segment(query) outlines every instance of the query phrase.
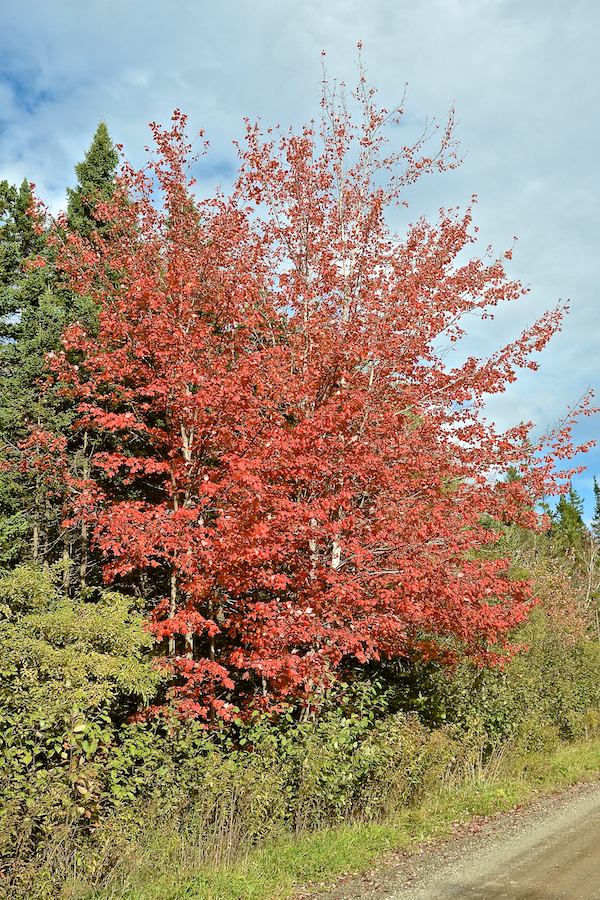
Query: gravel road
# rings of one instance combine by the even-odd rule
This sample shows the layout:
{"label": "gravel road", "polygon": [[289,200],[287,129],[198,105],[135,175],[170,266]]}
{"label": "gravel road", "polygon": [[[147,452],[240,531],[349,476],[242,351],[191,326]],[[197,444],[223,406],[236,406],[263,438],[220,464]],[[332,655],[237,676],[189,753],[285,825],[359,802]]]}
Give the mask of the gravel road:
{"label": "gravel road", "polygon": [[479,819],[457,829],[452,839],[409,855],[402,855],[366,875],[346,879],[334,888],[318,895],[319,900],[596,900],[600,900],[600,784],[595,783],[578,786],[558,795],[541,799],[530,806],[489,819]]}

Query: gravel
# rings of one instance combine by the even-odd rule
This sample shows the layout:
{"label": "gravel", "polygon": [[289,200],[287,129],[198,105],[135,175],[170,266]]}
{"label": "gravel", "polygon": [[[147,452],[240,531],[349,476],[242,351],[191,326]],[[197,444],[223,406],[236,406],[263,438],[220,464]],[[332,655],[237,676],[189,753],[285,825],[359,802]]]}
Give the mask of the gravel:
{"label": "gravel", "polygon": [[345,878],[329,889],[311,896],[326,900],[468,900],[600,900],[600,783],[578,785],[560,794],[542,798],[527,806],[490,818],[477,818],[466,824],[456,826],[451,838],[409,853],[393,854],[371,872]]}

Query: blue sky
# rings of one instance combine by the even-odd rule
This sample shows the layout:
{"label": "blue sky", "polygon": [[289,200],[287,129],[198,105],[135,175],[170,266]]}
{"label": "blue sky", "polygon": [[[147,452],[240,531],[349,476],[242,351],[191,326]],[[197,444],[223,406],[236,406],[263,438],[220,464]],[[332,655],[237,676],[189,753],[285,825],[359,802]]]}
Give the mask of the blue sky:
{"label": "blue sky", "polygon": [[[492,322],[473,322],[468,347],[484,355],[515,335],[559,299],[571,298],[571,311],[562,332],[539,358],[540,371],[524,376],[488,409],[500,426],[531,419],[543,430],[553,425],[588,388],[600,390],[600,214],[599,210],[600,80],[600,5],[594,0],[317,0],[162,0],[20,0],[0,8],[0,178],[35,181],[39,195],[57,211],[63,206],[66,186],[74,183],[73,166],[81,159],[102,116],[134,165],[142,165],[149,121],[167,122],[176,106],[188,114],[190,133],[204,127],[212,148],[200,171],[202,192],[231,183],[236,163],[233,141],[243,136],[243,117],[260,118],[264,125],[298,126],[319,114],[322,49],[329,75],[353,84],[358,40],[363,42],[363,62],[384,106],[394,105],[408,82],[405,128],[417,134],[427,117],[442,121],[454,102],[464,162],[459,170],[419,182],[408,194],[410,220],[424,213],[433,218],[440,206],[464,206],[477,193],[475,217],[482,244],[502,253],[519,237],[508,273],[532,288],[520,303],[499,312]],[[592,475],[600,475],[599,447],[584,458],[589,470],[573,480],[577,490],[587,498],[587,518],[592,515]],[[584,421],[575,437],[583,440],[600,433],[600,417]]]}

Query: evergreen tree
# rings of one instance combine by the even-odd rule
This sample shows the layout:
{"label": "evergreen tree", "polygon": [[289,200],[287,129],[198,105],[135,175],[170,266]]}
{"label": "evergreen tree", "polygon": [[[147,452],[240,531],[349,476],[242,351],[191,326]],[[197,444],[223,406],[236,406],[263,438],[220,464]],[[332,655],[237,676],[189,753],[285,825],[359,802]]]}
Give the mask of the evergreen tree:
{"label": "evergreen tree", "polygon": [[[34,429],[39,427],[67,440],[72,467],[86,469],[87,440],[80,442],[70,433],[75,411],[72,404],[61,396],[60,389],[48,392],[43,387],[45,355],[60,348],[63,329],[73,321],[81,321],[90,331],[97,317],[92,298],[81,297],[60,285],[54,265],[55,252],[49,243],[44,223],[35,223],[30,213],[32,197],[29,185],[25,180],[19,189],[3,181],[0,187],[0,566],[10,566],[27,557],[48,564],[62,555],[66,565],[71,558],[72,537],[67,538],[61,525],[63,516],[60,485],[51,477],[41,477],[32,462],[36,456],[36,445],[22,449]],[[70,226],[88,239],[95,230],[105,234],[107,225],[96,222],[94,215],[95,201],[109,198],[114,190],[118,155],[105,124],[101,121],[86,156],[75,168],[78,179],[77,187],[68,190],[67,218]],[[82,561],[80,568],[83,581],[86,565]],[[80,549],[80,555],[87,557],[87,549]],[[86,536],[74,545],[88,542]]]}
{"label": "evergreen tree", "polygon": [[65,424],[49,416],[48,401],[42,397],[40,382],[43,372],[44,354],[58,346],[63,319],[54,290],[55,275],[52,265],[31,266],[35,259],[48,256],[47,237],[37,229],[29,213],[32,197],[29,185],[25,180],[19,189],[3,181],[0,185],[0,442],[4,464],[0,469],[0,565],[11,565],[25,553],[28,531],[31,536],[31,555],[37,556],[40,538],[39,518],[40,492],[19,469],[23,458],[19,447],[26,439],[31,427],[43,422],[56,429]]}
{"label": "evergreen tree", "polygon": [[567,495],[563,494],[559,498],[553,518],[553,530],[557,537],[559,545],[564,551],[572,548],[576,550],[580,548],[588,538],[588,532],[583,519],[583,501],[571,484]]}
{"label": "evergreen tree", "polygon": [[40,282],[41,274],[37,272],[37,283],[32,292],[31,280],[24,268],[24,262],[43,252],[45,242],[44,237],[36,233],[33,221],[28,212],[32,199],[31,188],[25,179],[19,189],[5,180],[0,183],[0,340],[2,344],[19,339],[22,333],[21,310],[26,301],[24,296],[25,288],[29,286],[29,293],[39,293],[42,286]]}
{"label": "evergreen tree", "polygon": [[[0,205],[2,216],[0,223],[0,434],[7,440],[20,440],[26,433],[27,427],[42,417],[40,385],[44,364],[44,354],[58,347],[65,320],[65,295],[57,290],[51,251],[44,230],[37,227],[28,211],[32,201],[30,187],[25,180],[19,190],[5,181],[0,184]],[[41,260],[45,265],[34,264]]]}
{"label": "evergreen tree", "polygon": [[83,160],[74,167],[79,182],[73,189],[67,188],[68,201],[67,210],[67,220],[70,228],[78,232],[84,237],[89,238],[95,230],[104,237],[108,228],[108,224],[96,218],[95,210],[98,200],[109,200],[114,191],[119,155],[109,133],[105,122],[101,119],[91,144]]}
{"label": "evergreen tree", "polygon": [[[108,235],[112,225],[102,220],[97,211],[98,201],[109,200],[114,194],[119,155],[105,122],[101,120],[83,160],[74,167],[78,180],[74,189],[68,188],[67,223],[70,229],[92,242],[96,233],[105,239]],[[89,537],[87,524],[83,519],[79,524],[79,585],[82,590],[88,586],[89,552]],[[85,479],[89,478],[94,447],[90,445],[87,432],[83,432],[77,454],[80,475]],[[96,328],[96,307],[90,302],[85,315],[71,316],[71,321],[76,319],[86,326],[89,334]],[[85,304],[85,298],[78,297],[79,304]]]}
{"label": "evergreen tree", "polygon": [[600,542],[600,487],[598,484],[596,477],[594,477],[594,495],[595,499],[594,514],[591,524],[591,530],[595,537],[597,542]]}

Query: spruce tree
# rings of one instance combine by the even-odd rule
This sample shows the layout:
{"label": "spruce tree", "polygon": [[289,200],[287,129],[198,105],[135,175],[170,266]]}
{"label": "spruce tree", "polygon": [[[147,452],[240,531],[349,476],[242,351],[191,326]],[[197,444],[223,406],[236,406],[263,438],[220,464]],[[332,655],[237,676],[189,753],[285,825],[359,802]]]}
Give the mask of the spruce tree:
{"label": "spruce tree", "polygon": [[54,292],[55,273],[52,265],[30,266],[36,259],[45,258],[50,263],[46,235],[37,231],[29,211],[32,199],[30,188],[25,180],[19,189],[3,181],[0,186],[0,446],[4,465],[0,466],[0,565],[6,566],[18,561],[26,551],[28,531],[30,533],[31,555],[37,557],[40,544],[41,499],[40,490],[20,471],[22,461],[21,444],[26,440],[30,428],[42,423],[59,432],[63,426],[60,405],[55,410],[42,394],[39,382],[43,374],[44,354],[57,347],[62,329],[63,317],[59,301]]}
{"label": "spruce tree", "polygon": [[78,180],[75,188],[67,188],[68,201],[67,210],[67,218],[70,229],[77,231],[84,237],[90,238],[94,231],[105,237],[109,225],[96,217],[96,206],[99,200],[109,200],[114,191],[119,155],[109,133],[105,122],[101,120],[97,128],[91,144],[83,160],[74,167]]}
{"label": "spruce tree", "polygon": [[[71,559],[61,524],[63,513],[59,486],[42,479],[30,464],[36,453],[22,447],[33,429],[40,427],[67,439],[72,466],[86,469],[87,443],[83,437],[81,445],[71,431],[75,410],[70,402],[61,397],[60,389],[48,392],[43,386],[45,355],[60,348],[62,332],[72,321],[81,321],[88,329],[94,327],[96,312],[92,299],[79,296],[61,286],[54,264],[55,256],[44,227],[36,227],[30,214],[31,192],[26,180],[18,189],[5,181],[0,184],[0,567],[10,566],[25,558],[32,558],[46,565],[60,557]],[[89,239],[95,231],[106,235],[107,225],[96,220],[94,213],[98,199],[108,199],[114,190],[118,156],[105,124],[100,122],[85,158],[74,167],[79,183],[68,192],[67,216],[69,227]],[[86,545],[78,553],[87,558],[87,539],[86,535],[72,543]],[[85,580],[86,562],[80,564],[81,580]],[[44,266],[30,265],[36,260],[43,260]]]}
{"label": "spruce tree", "polygon": [[597,542],[600,543],[600,487],[595,476],[594,477],[594,496],[595,500],[594,513],[591,524],[591,530]]}
{"label": "spruce tree", "polygon": [[22,332],[21,311],[26,301],[24,294],[27,286],[30,294],[37,294],[41,286],[39,273],[32,291],[31,279],[24,268],[24,262],[43,252],[45,242],[44,237],[36,233],[33,221],[28,212],[32,199],[29,183],[24,179],[19,189],[5,180],[0,183],[0,341],[5,344],[19,339]]}
{"label": "spruce tree", "polygon": [[[74,167],[78,180],[74,189],[68,188],[67,222],[70,229],[93,243],[95,234],[108,238],[111,225],[101,219],[97,209],[99,201],[110,199],[114,193],[119,155],[109,133],[105,121],[101,120],[83,160]],[[81,591],[89,586],[89,536],[87,523],[83,519],[79,523],[78,545],[79,551],[79,583]],[[94,449],[88,441],[88,433],[83,432],[75,457],[79,473],[84,480],[89,477]],[[90,300],[87,309],[81,309],[79,316],[71,316],[86,325],[89,334],[96,324],[96,309]],[[78,298],[79,306],[85,305],[86,298]]]}
{"label": "spruce tree", "polygon": [[563,550],[571,549],[579,550],[588,538],[588,533],[583,518],[583,501],[571,484],[567,495],[562,494],[559,499],[554,516],[553,530],[557,537],[559,545]]}

